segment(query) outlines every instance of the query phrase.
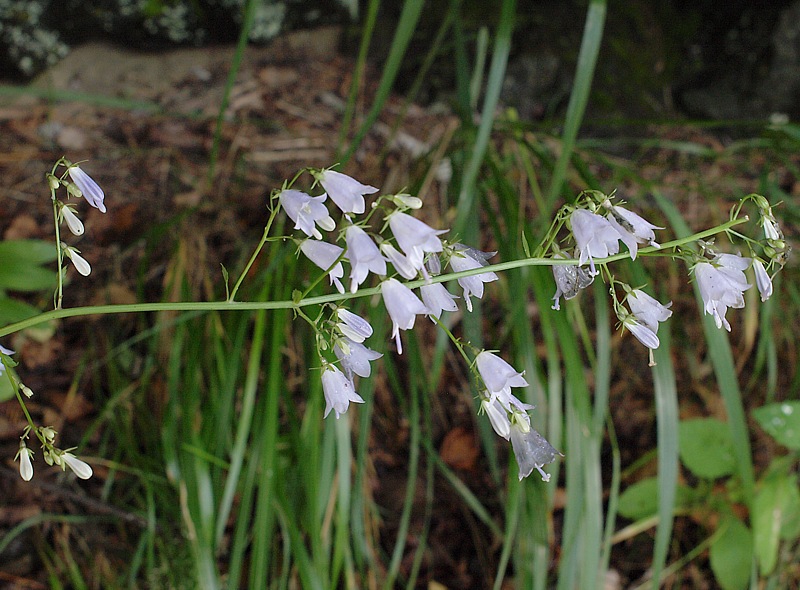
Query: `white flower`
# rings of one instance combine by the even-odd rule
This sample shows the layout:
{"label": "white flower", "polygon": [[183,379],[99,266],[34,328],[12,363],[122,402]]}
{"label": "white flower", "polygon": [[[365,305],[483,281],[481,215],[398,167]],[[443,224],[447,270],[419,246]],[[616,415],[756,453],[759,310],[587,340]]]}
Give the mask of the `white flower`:
{"label": "white flower", "polygon": [[94,180],[77,165],[73,165],[68,168],[69,175],[83,197],[88,201],[90,205],[98,209],[105,214],[106,208],[104,204],[104,192]]}
{"label": "white flower", "polygon": [[350,402],[363,403],[364,401],[355,390],[352,382],[344,375],[340,369],[332,365],[327,365],[323,371],[321,378],[326,404],[326,408],[324,414],[325,418],[333,408],[337,419],[348,410]]}
{"label": "white flower", "polygon": [[519,466],[519,479],[526,477],[535,469],[541,474],[542,480],[546,482],[550,480],[550,475],[542,470],[543,466],[554,461],[560,454],[550,443],[535,430],[531,428],[526,429],[517,423],[513,423],[510,430],[510,438],[515,456]]}
{"label": "white flower", "polygon": [[601,216],[583,209],[576,209],[570,216],[572,230],[579,254],[579,265],[584,265],[588,259],[590,266],[590,275],[595,276],[600,272],[595,269],[594,258],[603,258],[619,253],[619,241],[622,237],[620,234],[608,220]]}
{"label": "white flower", "polygon": [[393,266],[398,273],[403,277],[410,280],[415,278],[417,276],[418,270],[406,256],[401,253],[388,242],[384,241],[380,246],[380,251],[384,254],[386,258]]}
{"label": "white flower", "polygon": [[334,343],[334,352],[344,369],[348,379],[353,380],[353,373],[365,378],[370,376],[371,372],[371,367],[370,362],[382,357],[382,354],[370,349],[361,343],[345,337]]}
{"label": "white flower", "polygon": [[300,250],[316,265],[324,270],[330,269],[328,273],[330,280],[330,284],[335,285],[339,293],[344,293],[344,287],[340,280],[345,275],[341,261],[337,262],[344,251],[344,249],[333,244],[318,240],[306,239],[300,245]]}
{"label": "white flower", "polygon": [[345,213],[351,213],[360,214],[365,212],[365,200],[363,195],[376,193],[379,189],[361,183],[349,176],[332,170],[323,170],[314,174],[329,196],[339,208]]}
{"label": "white flower", "polygon": [[[563,296],[567,300],[574,298],[583,289],[592,284],[594,277],[590,272],[576,265],[553,265],[552,270],[557,287],[556,293],[553,298],[554,303],[551,307],[555,310],[560,310],[560,297]],[[554,258],[567,259],[567,255],[563,253],[559,253]]]}
{"label": "white flower", "polygon": [[420,293],[423,301],[428,310],[428,315],[436,318],[440,318],[443,311],[457,311],[458,307],[455,301],[455,297],[440,283],[432,283],[420,286]]}
{"label": "white flower", "polygon": [[507,404],[511,401],[509,397],[511,394],[511,387],[526,387],[529,385],[523,376],[525,372],[518,372],[508,363],[498,356],[490,352],[483,351],[477,355],[475,362],[479,373],[487,389],[493,398],[500,395],[503,402]]}
{"label": "white flower", "polygon": [[69,229],[74,235],[79,236],[83,235],[85,230],[84,226],[70,206],[62,206],[60,211],[63,219],[66,223]]}
{"label": "white flower", "polygon": [[639,341],[649,349],[654,350],[658,348],[660,343],[655,330],[637,319],[633,314],[629,314],[622,320],[623,326],[629,330]]}
{"label": "white flower", "polygon": [[77,458],[72,453],[66,452],[60,456],[61,461],[60,464],[64,470],[64,466],[68,466],[80,479],[89,479],[93,474],[92,468],[85,462]]}
{"label": "white flower", "polygon": [[644,244],[659,247],[655,240],[654,229],[665,229],[650,223],[637,214],[620,206],[611,206],[609,201],[608,207],[609,212],[606,217],[611,225],[618,231],[622,240],[628,248],[631,258],[635,260],[638,250],[638,244]]}
{"label": "white flower", "polygon": [[633,289],[626,297],[626,301],[632,313],[639,322],[650,328],[653,332],[657,331],[659,322],[664,322],[672,315],[672,311],[668,308],[672,305],[672,301],[664,305],[643,291],[638,289]]}
{"label": "white flower", "polygon": [[762,212],[761,223],[764,230],[765,236],[768,240],[782,240],[782,233],[771,211],[771,207],[765,211],[767,212]]}
{"label": "white flower", "polygon": [[402,354],[402,344],[399,333],[399,329],[406,330],[413,328],[417,314],[425,314],[429,311],[421,300],[407,287],[395,279],[391,278],[381,283],[382,296],[388,313],[393,323],[393,329],[392,336],[395,340],[399,354]]}
{"label": "white flower", "polygon": [[[486,258],[493,256],[496,253],[486,253],[464,246],[460,244],[456,244],[449,261],[451,269],[455,272],[459,272],[476,269],[487,265]],[[484,291],[484,283],[490,282],[498,280],[498,276],[494,272],[490,272],[459,278],[458,283],[463,289],[463,295],[468,311],[472,311],[471,295],[482,298]]]}
{"label": "white flower", "polygon": [[397,211],[388,216],[388,222],[391,230],[399,246],[408,257],[411,263],[416,269],[424,270],[424,257],[427,252],[434,253],[443,251],[441,240],[437,236],[449,230],[435,230],[423,222],[407,214]]}
{"label": "white flower", "polygon": [[350,289],[351,293],[355,293],[359,285],[364,282],[369,272],[382,276],[386,275],[386,263],[378,248],[366,232],[356,225],[350,225],[346,231],[347,250],[346,255],[351,265],[350,277],[351,281]]}
{"label": "white flower", "polygon": [[771,296],[773,292],[773,287],[771,278],[766,270],[762,261],[758,259],[753,259],[753,268],[755,273],[756,285],[759,291],[762,303],[763,302],[767,301]]}
{"label": "white flower", "polygon": [[21,441],[19,450],[17,454],[20,463],[19,468],[21,478],[25,481],[29,481],[32,479],[34,472],[31,457],[33,455],[33,451],[27,447],[23,441]]}
{"label": "white flower", "polygon": [[336,314],[341,321],[337,325],[341,333],[348,338],[353,341],[360,343],[373,334],[373,329],[368,321],[344,308],[336,308]]}
{"label": "white flower", "polygon": [[481,405],[481,409],[488,417],[493,428],[498,435],[508,441],[510,436],[511,423],[508,417],[508,412],[500,403],[497,397],[482,398]]}
{"label": "white flower", "polygon": [[75,249],[62,244],[62,247],[65,255],[70,258],[77,271],[84,276],[88,276],[91,272],[91,266],[79,253],[79,251]]}
{"label": "white flower", "polygon": [[747,282],[744,271],[751,263],[752,259],[730,254],[720,254],[710,261],[696,263],[693,269],[700,293],[703,300],[705,313],[712,315],[718,328],[724,327],[728,332],[732,329],[725,317],[727,308],[744,308],[743,292],[752,286]]}
{"label": "white flower", "polygon": [[322,240],[322,235],[316,225],[328,231],[335,229],[335,222],[330,216],[327,209],[323,203],[326,199],[325,195],[313,197],[301,191],[288,189],[280,191],[279,200],[281,205],[289,216],[295,223],[294,229],[300,229],[308,236]]}

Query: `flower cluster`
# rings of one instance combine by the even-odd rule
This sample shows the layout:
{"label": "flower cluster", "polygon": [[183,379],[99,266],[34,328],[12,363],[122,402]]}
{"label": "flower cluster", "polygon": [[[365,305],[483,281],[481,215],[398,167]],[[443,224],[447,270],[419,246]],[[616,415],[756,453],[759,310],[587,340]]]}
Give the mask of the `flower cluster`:
{"label": "flower cluster", "polygon": [[[426,316],[437,323],[444,312],[458,311],[457,299],[462,298],[468,311],[473,309],[472,297],[483,298],[485,284],[499,279],[493,271],[478,272],[493,255],[444,238],[448,230],[435,229],[410,213],[423,205],[419,198],[404,194],[378,196],[368,210],[365,197],[380,191],[341,173],[328,169],[309,171],[324,193],[316,196],[285,186],[274,198],[304,237],[299,240],[299,251],[324,272],[339,293],[357,293],[372,274],[380,279],[379,292],[392,325],[391,337],[399,355],[403,352],[402,332],[413,329],[418,316]],[[363,344],[374,333],[370,323],[341,306],[331,306],[331,316],[324,321],[314,321],[322,367],[321,380],[326,404],[325,417],[333,410],[337,419],[347,411],[350,404],[364,402],[356,390],[356,377],[369,377],[372,363],[382,356]],[[528,386],[524,378],[493,353],[476,351],[476,375],[486,386],[480,395],[482,408],[498,434],[511,442],[520,467],[520,477],[528,476],[535,468],[547,479],[542,467],[555,460],[558,453],[530,425],[528,410],[533,408],[511,394],[510,387]],[[455,279],[463,294],[459,298],[436,278],[447,267],[454,273],[471,272]],[[326,204],[329,199],[339,211],[342,225],[333,239],[325,241],[323,232],[335,232],[337,226]],[[380,214],[380,232],[373,220]],[[334,358],[329,358],[325,351],[332,351]],[[409,285],[404,281],[416,281],[416,286]],[[344,284],[346,271],[349,285]]]}

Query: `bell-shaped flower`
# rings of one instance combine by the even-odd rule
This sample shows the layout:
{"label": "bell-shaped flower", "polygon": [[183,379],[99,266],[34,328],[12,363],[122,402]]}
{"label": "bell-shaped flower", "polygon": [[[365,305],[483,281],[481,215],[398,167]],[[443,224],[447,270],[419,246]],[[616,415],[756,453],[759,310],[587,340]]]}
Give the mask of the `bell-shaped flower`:
{"label": "bell-shaped flower", "polygon": [[350,402],[363,403],[364,401],[355,390],[352,381],[346,377],[340,369],[333,365],[327,365],[323,370],[321,378],[326,404],[324,415],[325,418],[333,408],[337,419],[348,410]]}
{"label": "bell-shaped flower", "polygon": [[71,165],[68,169],[68,173],[74,184],[82,196],[88,201],[90,205],[98,209],[105,214],[106,208],[104,204],[104,192],[92,178],[77,165]]}
{"label": "bell-shaped flower", "polygon": [[363,344],[345,337],[338,340],[334,345],[334,353],[339,360],[347,377],[352,381],[354,374],[366,378],[370,376],[371,372],[371,367],[370,362],[382,357],[382,354],[370,349]]}
{"label": "bell-shaped flower", "polygon": [[300,250],[316,265],[322,269],[328,271],[328,275],[330,280],[330,284],[335,285],[339,293],[344,293],[345,289],[340,279],[344,276],[344,272],[342,264],[340,260],[345,249],[338,246],[320,240],[306,239],[300,245]]}
{"label": "bell-shaped flower", "polygon": [[622,320],[622,325],[626,328],[644,345],[651,350],[659,348],[660,342],[655,330],[641,321],[634,314],[626,314]]}
{"label": "bell-shaped flower", "polygon": [[313,197],[299,190],[286,189],[281,191],[279,195],[279,202],[287,214],[295,223],[294,229],[298,229],[304,232],[307,236],[322,240],[322,235],[316,226],[329,231],[335,230],[335,223],[324,204],[327,195]]}
{"label": "bell-shaped flower", "polygon": [[427,314],[428,310],[423,302],[407,287],[395,279],[391,278],[381,282],[381,290],[384,303],[393,324],[392,338],[394,338],[398,349],[398,354],[402,354],[402,343],[398,330],[407,330],[413,328],[417,314]]}
{"label": "bell-shaped flower", "polygon": [[338,329],[344,336],[357,343],[362,343],[365,339],[370,337],[373,333],[373,329],[371,325],[368,321],[344,308],[340,307],[336,309],[336,315],[340,321],[337,324]]}
{"label": "bell-shaped flower", "polygon": [[772,281],[762,261],[758,259],[753,259],[753,267],[756,281],[756,285],[760,294],[761,300],[763,302],[767,301],[771,296],[773,292],[773,286]]}
{"label": "bell-shaped flower", "polygon": [[75,475],[81,479],[89,479],[93,474],[92,468],[85,462],[79,459],[69,452],[64,452],[60,457],[60,462],[58,463],[64,470],[68,466],[75,474]]}
{"label": "bell-shaped flower", "polygon": [[440,318],[443,311],[457,311],[458,307],[455,301],[456,297],[449,292],[442,283],[431,283],[420,286],[420,290],[421,298],[428,310],[428,315],[438,319]]}
{"label": "bell-shaped flower", "polygon": [[637,214],[620,206],[612,206],[609,201],[607,207],[609,212],[606,217],[611,225],[618,231],[620,238],[627,246],[632,259],[636,258],[639,244],[651,245],[656,247],[660,247],[655,241],[654,229],[663,229],[663,227],[656,226],[650,223]]}
{"label": "bell-shaped flower", "polygon": [[552,463],[560,453],[543,437],[535,430],[529,427],[525,429],[524,425],[514,422],[510,429],[510,438],[515,457],[519,466],[519,479],[521,480],[531,474],[534,468],[540,473],[543,481],[548,482],[551,476],[543,471],[542,467],[547,464]]}
{"label": "bell-shaped flower", "polygon": [[359,285],[364,282],[369,272],[382,276],[386,275],[386,262],[375,243],[365,231],[356,225],[350,225],[346,231],[347,250],[346,255],[351,265],[350,279],[351,278],[350,292],[355,294]]}
{"label": "bell-shaped flower", "polygon": [[506,404],[510,401],[511,387],[526,387],[529,385],[523,376],[525,372],[518,372],[508,363],[497,355],[487,351],[483,351],[477,355],[475,362],[479,373],[487,389],[493,398],[499,395]]}
{"label": "bell-shaped flower", "polygon": [[91,266],[79,253],[79,251],[74,248],[62,244],[63,251],[66,256],[70,258],[79,274],[87,277],[91,272]]}
{"label": "bell-shaped flower", "polygon": [[332,170],[324,170],[312,173],[320,183],[330,197],[343,213],[363,214],[365,210],[365,202],[364,195],[376,193],[379,189],[361,183],[349,176]]}
{"label": "bell-shaped flower", "polygon": [[401,253],[388,242],[384,241],[380,246],[380,250],[385,257],[392,265],[401,276],[409,280],[416,278],[418,270],[412,263],[410,259]]}
{"label": "bell-shaped flower", "polygon": [[32,479],[34,472],[31,458],[33,454],[33,451],[27,447],[24,441],[20,441],[20,446],[16,459],[18,458],[20,463],[19,468],[21,478],[25,481],[29,481]]}
{"label": "bell-shaped flower", "polygon": [[728,332],[732,329],[725,317],[728,308],[743,308],[745,303],[743,293],[752,286],[747,282],[744,272],[751,264],[752,259],[730,254],[718,254],[713,260],[696,263],[693,268],[694,273],[704,306],[704,310],[706,314],[712,315],[718,328],[724,327]]}
{"label": "bell-shaped flower", "polygon": [[633,314],[639,322],[650,328],[653,332],[657,332],[659,322],[664,322],[672,315],[672,311],[668,308],[672,305],[672,301],[664,305],[640,289],[635,289],[628,293],[625,300]]}
{"label": "bell-shaped flower", "polygon": [[778,225],[775,218],[772,213],[771,208],[767,207],[761,211],[761,224],[763,228],[766,239],[771,240],[782,240],[783,236],[779,226]]}
{"label": "bell-shaped flower", "polygon": [[595,276],[600,272],[595,269],[594,258],[603,258],[619,253],[619,241],[622,237],[606,218],[599,215],[583,209],[576,209],[570,216],[571,227],[579,255],[579,266],[585,264],[588,260],[590,264],[590,275]]}
{"label": "bell-shaped flower", "polygon": [[[486,259],[494,255],[494,252],[490,253],[482,252],[459,244],[455,244],[449,261],[451,269],[455,272],[459,272],[476,269],[487,265]],[[470,296],[474,295],[480,299],[483,295],[484,291],[484,283],[486,283],[498,280],[498,276],[493,272],[490,271],[485,273],[459,278],[458,281],[463,290],[463,295],[468,311],[472,312],[472,305]]]}
{"label": "bell-shaped flower", "polygon": [[70,206],[63,205],[60,210],[61,216],[62,218],[73,235],[80,236],[84,234],[85,229],[83,224]]}
{"label": "bell-shaped flower", "polygon": [[511,427],[511,423],[508,416],[508,412],[505,407],[501,404],[498,398],[489,396],[481,399],[481,409],[487,416],[495,432],[504,439],[509,440]]}
{"label": "bell-shaped flower", "polygon": [[[576,297],[581,290],[592,284],[594,277],[589,271],[576,265],[553,265],[552,270],[557,288],[553,298],[554,304],[550,307],[555,310],[560,310],[560,299],[562,295],[567,301]],[[567,255],[563,253],[559,253],[554,258],[567,259]]]}
{"label": "bell-shaped flower", "polygon": [[441,241],[438,236],[449,230],[435,230],[423,222],[405,213],[395,211],[388,216],[389,226],[399,246],[408,257],[414,267],[424,271],[424,261],[425,253],[435,253],[442,252],[443,248]]}

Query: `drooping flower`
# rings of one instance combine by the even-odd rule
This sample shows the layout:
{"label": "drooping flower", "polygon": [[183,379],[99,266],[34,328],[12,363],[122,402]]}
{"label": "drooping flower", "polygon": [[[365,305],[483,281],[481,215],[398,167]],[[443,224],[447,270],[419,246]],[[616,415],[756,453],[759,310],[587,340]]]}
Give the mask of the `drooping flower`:
{"label": "drooping flower", "polygon": [[772,213],[771,209],[769,207],[762,211],[761,222],[766,239],[771,240],[783,240],[782,233]]}
{"label": "drooping flower", "polygon": [[502,406],[497,397],[488,396],[481,400],[481,409],[487,416],[495,432],[504,439],[509,440],[511,427],[511,423],[509,419],[507,410]]}
{"label": "drooping flower", "polygon": [[348,410],[350,402],[363,403],[364,401],[355,390],[352,381],[348,379],[340,369],[333,365],[327,365],[323,371],[321,377],[326,406],[324,417],[328,415],[333,408],[337,419]]}
{"label": "drooping flower", "polygon": [[476,356],[475,361],[479,374],[492,398],[501,396],[501,400],[507,404],[511,401],[509,397],[511,394],[511,387],[526,387],[529,385],[523,376],[525,372],[517,372],[511,365],[501,358],[493,353],[484,350]]}
{"label": "drooping flower", "polygon": [[395,279],[391,278],[381,282],[381,291],[385,306],[393,324],[392,338],[394,338],[398,349],[398,354],[402,354],[402,343],[398,330],[407,330],[413,328],[417,314],[425,314],[429,311],[422,301],[407,287]]}
{"label": "drooping flower", "polygon": [[335,230],[335,223],[324,204],[326,196],[313,197],[301,191],[288,189],[280,191],[279,200],[281,205],[289,216],[295,223],[294,229],[298,229],[304,232],[307,236],[322,240],[322,235],[316,226],[329,231]]}
{"label": "drooping flower", "polygon": [[357,343],[362,343],[365,339],[370,337],[373,333],[373,329],[371,325],[368,321],[344,308],[340,307],[336,309],[336,314],[340,321],[337,325],[338,329],[344,336]]}
{"label": "drooping flower", "polygon": [[333,170],[324,170],[313,173],[334,203],[345,213],[363,214],[365,210],[365,202],[364,195],[376,193],[379,189],[359,182],[351,177]]}
{"label": "drooping flower", "polygon": [[654,229],[665,229],[662,227],[656,226],[647,221],[637,214],[620,206],[612,206],[608,200],[606,206],[609,212],[606,217],[611,225],[619,232],[620,238],[627,246],[632,259],[636,258],[639,244],[651,245],[656,247],[660,247],[655,241]]}
{"label": "drooping flower", "polygon": [[718,328],[724,327],[728,332],[732,329],[725,317],[728,308],[744,308],[744,301],[743,292],[752,286],[747,282],[744,272],[751,264],[752,259],[730,254],[718,254],[713,260],[696,263],[693,268],[694,273],[704,306],[705,313],[712,315]]}
{"label": "drooping flower", "polygon": [[68,173],[74,184],[80,193],[87,201],[92,206],[104,213],[106,212],[106,208],[104,204],[104,192],[92,178],[77,165],[73,165],[68,168]]}
{"label": "drooping flower", "polygon": [[437,253],[443,250],[442,242],[437,236],[447,232],[449,230],[435,230],[423,222],[405,213],[395,211],[388,216],[388,222],[391,230],[398,244],[416,269],[424,270],[423,262],[426,253]]}
{"label": "drooping flower", "polygon": [[658,324],[667,320],[673,314],[669,308],[673,302],[670,302],[664,305],[640,289],[635,289],[628,293],[625,300],[636,319],[648,327],[655,333],[658,329]]}
{"label": "drooping flower", "polygon": [[91,266],[79,253],[79,251],[74,248],[66,246],[66,244],[62,244],[63,251],[66,256],[71,259],[77,271],[84,276],[88,276],[91,272]]}
{"label": "drooping flower", "polygon": [[350,279],[351,277],[350,293],[356,293],[359,285],[364,282],[369,272],[382,276],[386,275],[386,262],[374,242],[364,230],[354,224],[346,229],[346,236],[347,250],[346,255],[351,265]]}
{"label": "drooping flower", "polygon": [[89,479],[93,474],[93,470],[87,463],[79,459],[69,452],[64,452],[60,457],[61,462],[58,464],[63,468],[68,467],[81,479]]}
{"label": "drooping flower", "polygon": [[19,468],[21,478],[25,481],[29,481],[32,479],[34,472],[31,458],[33,454],[33,451],[27,447],[24,441],[20,441],[20,445],[19,450],[15,459],[18,458],[20,463]]}
{"label": "drooping flower", "polygon": [[409,258],[401,253],[388,242],[385,241],[380,244],[380,250],[395,269],[401,276],[409,280],[416,278],[418,271]]}
{"label": "drooping flower", "polygon": [[420,288],[421,298],[428,310],[428,315],[439,319],[443,311],[457,311],[458,307],[455,301],[455,297],[440,283],[423,284]]}
{"label": "drooping flower", "polygon": [[79,236],[83,235],[85,230],[83,223],[82,223],[70,206],[63,205],[60,210],[62,218],[66,223],[69,229],[74,235]]}
{"label": "drooping flower", "polygon": [[353,374],[366,378],[370,376],[371,372],[371,367],[370,362],[382,357],[384,355],[367,347],[363,344],[345,337],[334,343],[334,352],[341,364],[348,379],[353,380]]}
{"label": "drooping flower", "polygon": [[[495,253],[482,252],[472,248],[459,244],[455,244],[449,261],[451,269],[455,272],[459,272],[476,269],[487,265],[486,259],[494,255]],[[490,271],[485,273],[459,278],[458,281],[463,290],[463,295],[468,311],[472,311],[471,295],[482,298],[484,291],[484,283],[486,283],[498,280],[496,273]]]}
{"label": "drooping flower", "polygon": [[340,280],[345,275],[341,261],[337,262],[345,250],[341,247],[320,240],[306,239],[300,245],[300,250],[316,265],[324,270],[330,269],[328,273],[330,284],[335,285],[339,293],[345,293],[344,287]]}
{"label": "drooping flower", "polygon": [[534,468],[540,473],[544,482],[550,481],[550,475],[543,471],[542,467],[547,464],[552,463],[560,453],[543,437],[537,431],[530,427],[526,430],[523,425],[515,422],[510,429],[510,438],[512,446],[519,468],[519,479],[521,480],[531,474]]}
{"label": "drooping flower", "polygon": [[762,261],[758,259],[753,259],[753,267],[756,281],[756,285],[760,294],[761,300],[763,302],[767,301],[771,296],[773,292],[773,286],[771,278],[766,270]]}
{"label": "drooping flower", "polygon": [[623,326],[629,330],[641,343],[651,350],[657,349],[660,344],[656,331],[651,327],[642,322],[634,314],[629,314],[623,318],[622,322]]}
{"label": "drooping flower", "polygon": [[[553,265],[552,270],[557,287],[556,292],[553,298],[554,302],[551,309],[560,310],[560,297],[562,296],[567,300],[574,298],[583,289],[592,284],[594,277],[589,271],[576,265]],[[563,253],[558,253],[554,258],[568,259],[567,255]]]}
{"label": "drooping flower", "polygon": [[590,264],[590,275],[595,276],[600,273],[595,269],[594,258],[603,258],[619,253],[619,241],[622,237],[606,218],[599,215],[583,209],[576,209],[570,216],[571,225],[579,256],[579,266],[585,264],[588,260]]}

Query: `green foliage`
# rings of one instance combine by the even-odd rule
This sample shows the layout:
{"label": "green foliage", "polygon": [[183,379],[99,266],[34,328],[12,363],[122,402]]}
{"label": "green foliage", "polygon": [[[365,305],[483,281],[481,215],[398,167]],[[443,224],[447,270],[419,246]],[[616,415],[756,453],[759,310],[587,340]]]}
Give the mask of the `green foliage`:
{"label": "green foliage", "polygon": [[730,432],[726,424],[714,419],[694,419],[681,422],[679,431],[680,447],[680,457],[684,464],[698,477],[708,479],[713,479],[730,475],[735,473],[735,457]]}
{"label": "green foliage", "polygon": [[785,402],[766,405],[754,411],[753,415],[763,429],[779,443],[794,451],[800,451],[800,402],[796,401]]}
{"label": "green foliage", "polygon": [[713,542],[710,549],[710,560],[712,569],[719,584],[725,590],[742,590],[748,587],[752,570],[753,540],[751,532],[742,522],[732,515],[728,515],[720,526],[720,534]]}

